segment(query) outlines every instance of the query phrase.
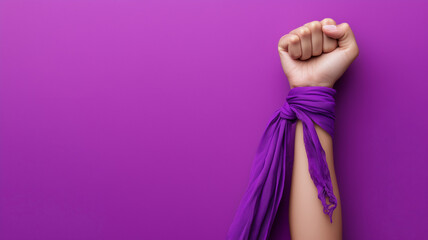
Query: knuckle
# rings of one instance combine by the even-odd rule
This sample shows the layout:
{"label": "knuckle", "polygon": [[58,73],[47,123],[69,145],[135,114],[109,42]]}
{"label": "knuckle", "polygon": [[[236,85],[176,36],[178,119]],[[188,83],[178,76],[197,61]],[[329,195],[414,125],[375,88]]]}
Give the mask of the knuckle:
{"label": "knuckle", "polygon": [[299,29],[299,34],[302,36],[306,36],[310,34],[310,29],[308,27],[304,26]]}
{"label": "knuckle", "polygon": [[297,43],[300,39],[297,35],[293,34],[291,34],[289,38],[291,43]]}
{"label": "knuckle", "polygon": [[341,24],[344,26],[343,27],[348,30],[350,29],[350,27],[349,23],[345,22]]}
{"label": "knuckle", "polygon": [[297,34],[297,33],[300,28],[301,27],[297,28],[296,28],[290,31],[289,34]]}
{"label": "knuckle", "polygon": [[321,25],[322,26],[320,22],[318,21],[313,21],[309,23],[306,25],[306,26],[310,28],[312,30],[316,30],[321,29]]}
{"label": "knuckle", "polygon": [[324,18],[322,21],[323,24],[334,24],[335,25],[336,24],[335,20],[334,20],[331,18]]}

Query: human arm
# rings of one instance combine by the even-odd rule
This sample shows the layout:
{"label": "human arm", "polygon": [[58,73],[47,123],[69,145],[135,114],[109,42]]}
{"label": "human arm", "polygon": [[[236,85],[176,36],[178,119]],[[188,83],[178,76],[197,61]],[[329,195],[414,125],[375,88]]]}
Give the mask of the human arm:
{"label": "human arm", "polygon": [[[290,84],[290,88],[312,86],[319,86],[333,88],[334,84],[342,75],[359,54],[359,50],[353,33],[349,25],[345,23],[337,25],[333,19],[327,18],[319,22],[313,21],[293,30],[281,38],[278,45],[278,49],[283,69]],[[333,215],[333,220],[331,224],[328,216],[322,213],[323,208],[318,198],[317,188],[315,187],[308,170],[308,160],[304,143],[302,122],[298,119],[296,127],[293,170],[292,175],[290,198],[290,228],[292,239],[341,239],[342,233],[341,205],[333,158],[333,144],[331,136],[319,126],[315,125],[316,132],[324,150],[329,170],[334,193],[337,199],[337,206]],[[324,26],[326,25],[336,26],[335,30]]]}

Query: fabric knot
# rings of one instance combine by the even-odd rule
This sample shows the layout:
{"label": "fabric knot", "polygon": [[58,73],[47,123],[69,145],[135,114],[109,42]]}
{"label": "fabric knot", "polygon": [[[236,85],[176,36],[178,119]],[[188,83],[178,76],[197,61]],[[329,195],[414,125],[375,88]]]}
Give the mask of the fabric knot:
{"label": "fabric knot", "polygon": [[286,100],[284,104],[280,109],[280,117],[286,119],[293,121],[297,119],[296,113],[294,112],[292,108]]}

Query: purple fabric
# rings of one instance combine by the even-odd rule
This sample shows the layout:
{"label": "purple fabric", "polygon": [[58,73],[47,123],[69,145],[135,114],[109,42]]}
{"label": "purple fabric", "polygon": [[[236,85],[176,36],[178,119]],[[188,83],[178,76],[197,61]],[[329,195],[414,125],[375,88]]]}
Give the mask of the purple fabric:
{"label": "purple fabric", "polygon": [[[261,139],[251,171],[249,185],[241,201],[228,233],[228,239],[268,239],[271,228],[282,196],[285,183],[286,167],[291,167],[294,157],[294,142],[295,124],[297,119],[302,120],[303,128],[304,142],[308,158],[308,164],[310,175],[318,191],[318,197],[321,201],[325,214],[329,215],[331,223],[333,211],[338,204],[334,194],[324,150],[321,145],[313,123],[317,124],[333,137],[335,114],[335,96],[336,92],[333,88],[323,87],[298,87],[290,90],[284,105],[274,113],[267,126]],[[330,203],[325,202],[327,197]]]}

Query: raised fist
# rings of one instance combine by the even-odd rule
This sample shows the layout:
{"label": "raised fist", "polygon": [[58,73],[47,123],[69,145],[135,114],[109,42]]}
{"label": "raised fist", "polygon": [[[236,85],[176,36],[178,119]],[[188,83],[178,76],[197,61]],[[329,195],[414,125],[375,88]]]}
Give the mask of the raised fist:
{"label": "raised fist", "polygon": [[278,49],[283,69],[288,79],[291,88],[309,86],[316,86],[333,87],[334,83],[340,78],[349,66],[359,54],[359,50],[353,33],[348,23],[342,23],[336,26],[336,22],[330,18],[326,18],[321,21],[313,21],[293,30],[289,33],[281,37],[278,44]]}

